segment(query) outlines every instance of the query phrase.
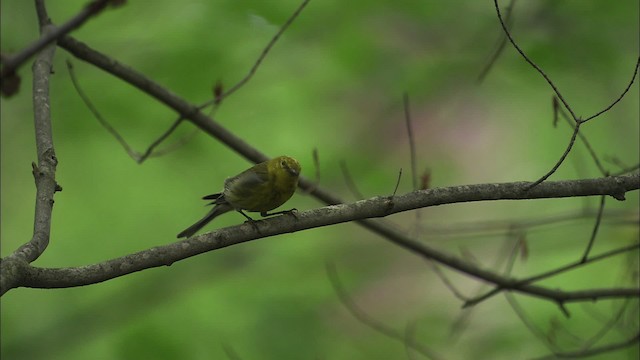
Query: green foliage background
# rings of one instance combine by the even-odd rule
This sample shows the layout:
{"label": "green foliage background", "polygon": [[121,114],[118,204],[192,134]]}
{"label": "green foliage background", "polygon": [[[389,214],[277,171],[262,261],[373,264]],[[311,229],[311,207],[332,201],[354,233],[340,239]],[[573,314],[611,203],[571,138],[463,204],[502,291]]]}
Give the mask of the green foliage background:
{"label": "green foliage background", "polygon": [[[566,146],[571,131],[563,121],[553,129],[550,87],[509,46],[481,85],[475,80],[497,45],[501,30],[491,1],[357,1],[313,0],[276,45],[252,80],[219,108],[214,119],[268,155],[288,154],[301,160],[305,176],[314,177],[312,149],[319,149],[321,184],[353,201],[340,171],[339,161],[345,161],[365,197],[392,193],[400,167],[403,171],[400,192],[411,191],[409,150],[402,108],[402,92],[410,93],[419,170],[431,169],[433,187],[470,183],[533,180],[551,168]],[[531,334],[501,296],[477,306],[463,331],[451,331],[462,305],[442,284],[424,261],[351,223],[251,242],[87,287],[55,290],[14,289],[2,298],[2,359],[225,359],[224,345],[231,348],[243,359],[387,359],[407,357],[404,345],[377,333],[353,318],[339,301],[325,273],[325,260],[333,261],[353,299],[373,317],[403,332],[408,324],[416,324],[415,338],[451,359],[524,359],[549,353],[542,340]],[[145,150],[177,117],[172,111],[126,84],[58,49],[51,87],[54,140],[59,161],[57,178],[64,190],[56,195],[50,247],[34,266],[63,267],[90,264],[175,241],[175,234],[204,214],[200,196],[219,190],[224,179],[251,165],[203,133],[175,151],[137,166],[94,118],[73,89],[64,62],[70,58],[83,89],[101,112],[138,152]],[[134,1],[92,19],[72,36],[138,70],[194,104],[208,100],[217,79],[228,88],[241,79],[299,1],[156,1]],[[579,115],[588,116],[610,104],[628,83],[638,54],[638,1],[519,1],[514,12],[514,36],[531,57],[547,72]],[[36,159],[32,120],[29,65],[22,67],[22,90],[15,98],[2,99],[1,252],[4,257],[31,237],[35,190],[29,164]],[[575,212],[598,203],[596,198],[469,204],[432,208],[389,218],[431,244],[455,252],[470,251],[481,264],[489,267],[500,257],[505,235],[445,238],[423,228],[478,220],[527,219]],[[517,263],[514,274],[531,274],[577,259],[592,232],[592,218],[528,231],[529,258]],[[600,156],[616,157],[628,165],[638,164],[638,83],[618,106],[582,129]],[[592,336],[603,324],[591,312],[610,316],[621,302],[605,301],[590,306],[570,305],[573,317],[566,320],[552,303],[518,296],[534,323],[547,333],[559,326],[583,339]],[[14,53],[38,37],[33,2],[6,0],[1,3],[2,53]],[[575,271],[543,284],[573,289],[623,283],[626,268],[637,268],[636,253],[603,262],[586,271]],[[600,176],[583,146],[578,146],[552,180]],[[637,227],[604,223],[594,253],[638,241]],[[58,25],[75,14],[87,1],[47,2],[51,18]],[[303,210],[322,206],[310,197],[298,193],[287,205]],[[607,200],[607,210],[638,208],[638,192],[633,192],[624,203]],[[464,292],[472,295],[479,285],[462,276],[450,274]],[[230,214],[209,225],[208,230],[242,222],[242,217]],[[555,341],[569,350],[577,345],[566,332],[556,330]],[[600,358],[638,358],[638,346]],[[194,126],[185,123],[170,142],[191,132]],[[618,341],[626,334],[615,329],[603,341]]]}

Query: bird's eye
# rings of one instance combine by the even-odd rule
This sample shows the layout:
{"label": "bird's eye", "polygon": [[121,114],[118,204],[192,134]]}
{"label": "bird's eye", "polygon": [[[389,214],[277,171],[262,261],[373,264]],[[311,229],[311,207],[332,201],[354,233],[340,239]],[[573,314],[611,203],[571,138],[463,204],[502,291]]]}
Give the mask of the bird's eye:
{"label": "bird's eye", "polygon": [[283,160],[281,163],[281,166],[284,168],[288,168],[288,165],[287,165],[286,161]]}

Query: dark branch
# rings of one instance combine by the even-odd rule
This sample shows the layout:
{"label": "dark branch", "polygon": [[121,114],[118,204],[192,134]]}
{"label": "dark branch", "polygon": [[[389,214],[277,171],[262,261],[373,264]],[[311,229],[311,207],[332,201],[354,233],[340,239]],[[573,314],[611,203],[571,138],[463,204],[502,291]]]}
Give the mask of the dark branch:
{"label": "dark branch", "polygon": [[570,113],[575,121],[578,122],[578,118],[562,95],[553,82],[539,66],[528,57],[525,53],[517,44],[511,35],[506,24],[502,17],[498,3],[498,0],[494,0],[494,3],[499,21],[506,35],[510,42],[517,51],[524,59],[528,63],[539,73],[540,73],[547,82],[552,88],[558,97],[565,107]]}
{"label": "dark branch", "polygon": [[87,107],[98,121],[121,145],[132,159],[139,161],[140,157],[140,154],[132,148],[114,127],[107,121],[93,104],[89,98],[84,92],[80,86],[75,75],[75,72],[71,61],[67,60],[66,62],[68,71],[74,87],[80,97]]}
{"label": "dark branch", "polygon": [[[609,174],[602,164],[590,143],[586,137],[582,132],[578,132],[578,136],[583,143],[593,160],[602,175],[605,176]],[[572,120],[569,117],[563,109],[559,107],[557,101],[557,97],[554,96],[554,124],[557,123],[558,113],[560,113],[570,127],[575,131],[576,123]]]}
{"label": "dark branch", "polygon": [[606,197],[601,195],[600,203],[596,220],[594,227],[587,246],[583,255],[580,261],[584,263],[588,258],[598,232],[601,223],[605,202]]}
{"label": "dark branch", "polygon": [[[581,260],[549,271],[520,280],[517,284],[530,284],[583,266],[587,264],[608,258],[617,255],[640,249],[640,243],[636,243],[631,245],[609,251],[594,257],[589,258],[584,261]],[[473,306],[501,292],[510,289],[501,287],[497,287],[482,295],[469,300],[465,303],[463,307]]]}
{"label": "dark branch", "polygon": [[[51,30],[17,54],[4,60],[0,75],[0,79],[4,80],[8,76],[12,74],[26,61],[34,55],[66,34],[79,27],[91,17],[97,14],[105,8],[112,0],[95,0],[88,4],[75,16],[64,24],[58,27],[52,27]],[[44,1],[38,0],[36,3],[37,11],[41,27],[45,24],[50,24],[50,20],[46,15],[46,10],[44,10]]]}
{"label": "dark branch", "polygon": [[528,188],[529,189],[536,187],[547,179],[554,174],[564,161],[570,152],[573,147],[575,143],[576,138],[579,132],[580,126],[583,122],[577,122],[573,132],[572,136],[568,145],[564,152],[560,158],[552,168],[552,169],[540,178],[531,184]]}
{"label": "dark branch", "polygon": [[[15,251],[14,255],[30,263],[38,258],[45,250],[49,243],[54,193],[61,188],[56,183],[55,176],[57,161],[53,141],[50,107],[49,90],[49,84],[53,59],[55,51],[55,45],[50,45],[38,55],[33,66],[33,97],[34,119],[38,164],[32,164],[34,177],[36,185],[36,198],[34,222],[34,231],[32,239]],[[54,28],[46,24],[42,32],[45,37]]]}

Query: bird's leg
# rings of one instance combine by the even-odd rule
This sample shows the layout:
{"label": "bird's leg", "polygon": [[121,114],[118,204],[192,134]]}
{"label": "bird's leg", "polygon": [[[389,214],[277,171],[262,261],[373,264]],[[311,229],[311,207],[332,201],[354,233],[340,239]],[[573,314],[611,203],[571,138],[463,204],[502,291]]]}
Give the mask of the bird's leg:
{"label": "bird's leg", "polygon": [[236,211],[243,215],[247,220],[247,222],[251,224],[258,233],[260,233],[259,229],[256,224],[256,221],[239,209],[236,210]]}
{"label": "bird's leg", "polygon": [[255,222],[254,219],[253,219],[244,213],[242,210],[238,209],[236,211],[243,215],[249,222]]}

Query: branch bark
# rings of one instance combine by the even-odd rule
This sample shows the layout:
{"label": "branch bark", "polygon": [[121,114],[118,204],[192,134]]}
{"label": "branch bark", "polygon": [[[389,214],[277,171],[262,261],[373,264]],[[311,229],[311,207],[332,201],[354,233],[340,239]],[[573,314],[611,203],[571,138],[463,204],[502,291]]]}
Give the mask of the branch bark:
{"label": "branch bark", "polygon": [[[153,248],[97,264],[71,268],[40,268],[25,266],[21,270],[11,272],[2,264],[2,276],[20,276],[18,280],[9,283],[18,286],[41,288],[59,288],[89,285],[153,267],[168,266],[175,262],[206,252],[266,237],[352,221],[359,221],[367,226],[377,226],[388,230],[385,237],[400,246],[415,253],[482,280],[506,288],[559,302],[587,300],[611,297],[639,297],[639,289],[595,289],[586,291],[568,292],[520,283],[518,279],[509,278],[478,267],[464,260],[425,245],[383,221],[369,219],[425,207],[464,202],[499,200],[516,200],[605,195],[623,198],[625,192],[640,189],[640,171],[629,175],[585,180],[560,181],[543,183],[531,190],[525,190],[530,182],[466,185],[416,191],[398,196],[380,196],[348,204],[334,205],[297,213],[293,216],[285,215],[258,221],[254,224],[245,224],[221,229],[167,245]],[[10,289],[3,286],[2,294]]]}

